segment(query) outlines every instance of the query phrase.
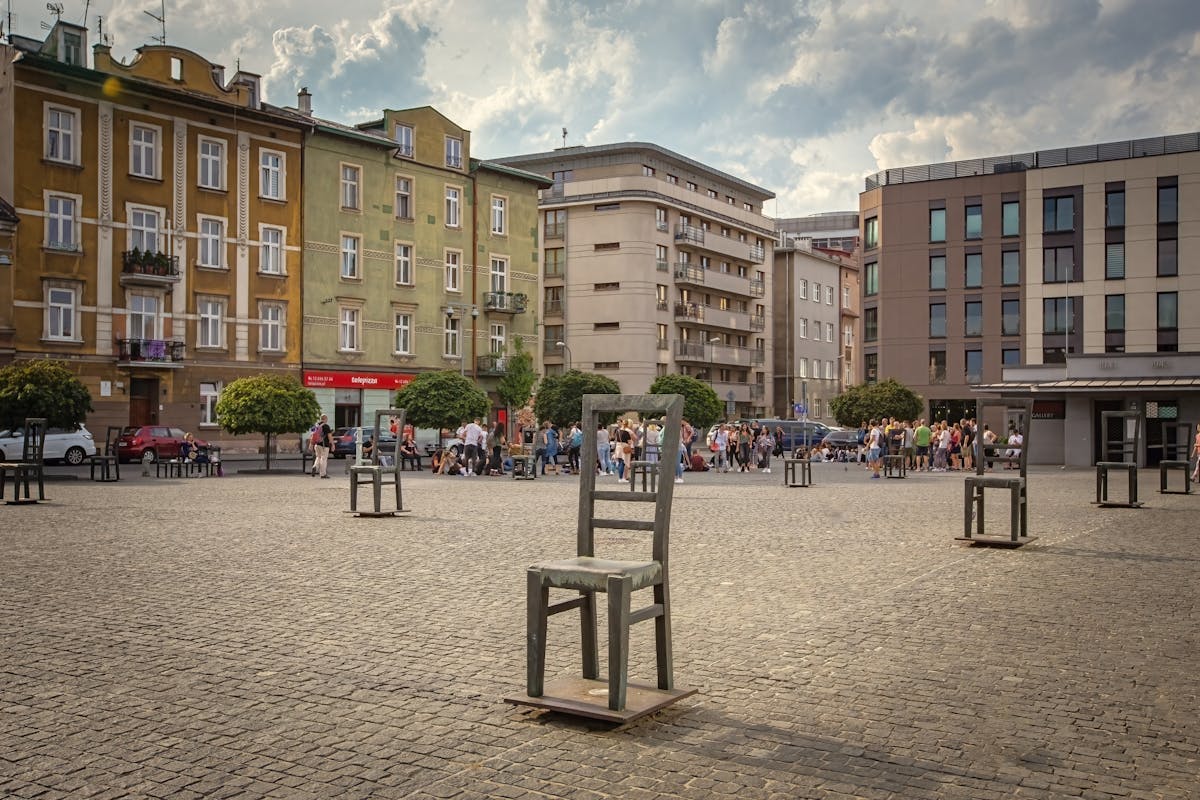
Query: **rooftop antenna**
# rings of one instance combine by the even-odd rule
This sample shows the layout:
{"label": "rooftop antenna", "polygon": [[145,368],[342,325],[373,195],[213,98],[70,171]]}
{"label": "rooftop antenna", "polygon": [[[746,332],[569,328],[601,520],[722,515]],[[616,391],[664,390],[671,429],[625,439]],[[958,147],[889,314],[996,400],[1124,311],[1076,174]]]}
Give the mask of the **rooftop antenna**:
{"label": "rooftop antenna", "polygon": [[82,24],[86,27],[86,21],[89,9],[90,9],[90,0],[86,0],[85,5],[85,10],[81,20]]}
{"label": "rooftop antenna", "polygon": [[564,149],[567,145],[567,139],[568,131],[566,127],[563,127],[562,129],[563,145]]}
{"label": "rooftop antenna", "polygon": [[[46,5],[46,9],[56,16],[56,21],[60,19],[63,9],[63,5],[60,3],[47,2]],[[40,27],[44,30],[49,30],[54,26],[44,21],[40,21]]]}
{"label": "rooftop antenna", "polygon": [[143,12],[161,24],[161,36],[150,37],[155,41],[162,45],[166,45],[167,41],[166,35],[165,16],[165,0],[161,0],[161,10],[159,15],[155,15],[151,11],[145,10]]}

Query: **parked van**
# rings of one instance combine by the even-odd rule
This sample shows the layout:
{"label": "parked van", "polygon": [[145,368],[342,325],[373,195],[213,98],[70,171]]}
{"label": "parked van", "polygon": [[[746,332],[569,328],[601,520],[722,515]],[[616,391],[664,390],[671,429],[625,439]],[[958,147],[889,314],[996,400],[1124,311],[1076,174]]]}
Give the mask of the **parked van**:
{"label": "parked van", "polygon": [[772,419],[758,419],[759,426],[768,426],[772,434],[776,436],[776,431],[781,428],[783,432],[782,447],[785,452],[792,453],[798,449],[811,447],[819,445],[832,428],[822,423],[815,421]]}

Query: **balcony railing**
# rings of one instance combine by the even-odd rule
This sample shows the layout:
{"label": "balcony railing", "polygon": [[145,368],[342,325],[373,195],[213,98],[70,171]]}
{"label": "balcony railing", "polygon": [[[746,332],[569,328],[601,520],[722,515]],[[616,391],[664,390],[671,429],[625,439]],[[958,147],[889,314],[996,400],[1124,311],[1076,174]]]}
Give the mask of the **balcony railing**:
{"label": "balcony railing", "polygon": [[678,224],[675,229],[674,237],[676,242],[681,242],[699,245],[703,245],[705,240],[705,233],[703,229],[698,227],[684,224]]}
{"label": "balcony railing", "polygon": [[660,220],[656,221],[656,229],[661,232],[665,232],[669,230],[669,224],[664,220]]}
{"label": "balcony railing", "polygon": [[505,356],[501,354],[488,354],[477,357],[476,362],[477,373],[481,375],[503,375],[507,373],[507,360]]}
{"label": "balcony railing", "polygon": [[122,363],[156,363],[169,364],[183,362],[184,342],[180,341],[151,339],[118,339],[118,361]]}
{"label": "balcony railing", "polygon": [[398,144],[394,153],[394,155],[407,158],[412,158],[414,154],[414,149],[412,144]]}
{"label": "balcony railing", "polygon": [[692,265],[688,262],[679,262],[675,264],[674,276],[677,281],[688,283],[703,285],[705,282],[705,270],[697,266]]}
{"label": "balcony railing", "polygon": [[658,338],[657,341],[657,349],[662,350],[669,350],[669,340],[664,338]]}
{"label": "balcony railing", "polygon": [[485,297],[485,309],[502,313],[521,314],[526,312],[528,297],[525,293],[502,292],[486,292]]}
{"label": "balcony railing", "polygon": [[750,330],[755,331],[763,331],[765,328],[765,315],[750,315]]}
{"label": "balcony railing", "polygon": [[657,310],[664,311],[669,310],[668,301],[661,298],[656,300]]}
{"label": "balcony railing", "polygon": [[693,360],[701,360],[705,361],[709,360],[709,355],[706,347],[703,342],[697,342],[677,340],[675,344],[675,354],[677,358]]}
{"label": "balcony railing", "polygon": [[564,310],[564,301],[561,299],[549,299],[545,301],[543,310],[545,314],[550,315],[550,314],[561,315]]}
{"label": "balcony railing", "polygon": [[461,155],[447,154],[445,160],[446,166],[458,169],[461,169],[463,164],[463,160]]}
{"label": "balcony railing", "polygon": [[762,246],[752,245],[749,248],[749,255],[750,259],[753,263],[760,264],[764,262],[765,258],[765,250]]}
{"label": "balcony railing", "polygon": [[122,279],[145,279],[149,282],[156,283],[173,283],[179,281],[178,257],[154,251],[141,251],[136,249],[122,252]]}
{"label": "balcony railing", "polygon": [[763,280],[759,279],[750,279],[750,295],[754,297],[762,297],[765,293],[765,285]]}
{"label": "balcony railing", "polygon": [[659,259],[661,260],[656,260],[656,267],[657,271],[664,272],[669,271],[669,266],[668,261]]}
{"label": "balcony railing", "polygon": [[559,239],[564,238],[566,223],[545,223],[543,226],[543,235],[545,239]]}
{"label": "balcony railing", "polygon": [[751,350],[751,365],[761,365],[765,364],[765,351],[760,349],[755,348]]}
{"label": "balcony railing", "polygon": [[689,303],[677,302],[674,309],[674,317],[677,319],[688,319],[698,321],[703,321],[704,317],[704,306],[693,302]]}

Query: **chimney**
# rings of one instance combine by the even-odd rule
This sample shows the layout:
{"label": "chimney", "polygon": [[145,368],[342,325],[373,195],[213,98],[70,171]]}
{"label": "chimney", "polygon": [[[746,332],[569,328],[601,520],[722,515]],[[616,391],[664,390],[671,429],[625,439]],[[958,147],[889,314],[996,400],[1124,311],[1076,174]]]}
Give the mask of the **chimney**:
{"label": "chimney", "polygon": [[297,107],[299,112],[307,117],[312,115],[311,95],[306,87],[302,87],[297,96]]}

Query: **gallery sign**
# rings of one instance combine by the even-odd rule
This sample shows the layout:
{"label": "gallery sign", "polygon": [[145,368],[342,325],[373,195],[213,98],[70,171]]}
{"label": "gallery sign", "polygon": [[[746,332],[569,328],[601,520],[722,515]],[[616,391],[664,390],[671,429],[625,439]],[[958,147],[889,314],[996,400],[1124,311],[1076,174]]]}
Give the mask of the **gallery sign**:
{"label": "gallery sign", "polygon": [[1065,419],[1065,401],[1059,400],[1038,400],[1033,403],[1032,414],[1033,419]]}
{"label": "gallery sign", "polygon": [[304,371],[303,376],[303,385],[308,388],[321,389],[363,389],[396,390],[404,388],[414,379],[414,374],[326,371]]}

